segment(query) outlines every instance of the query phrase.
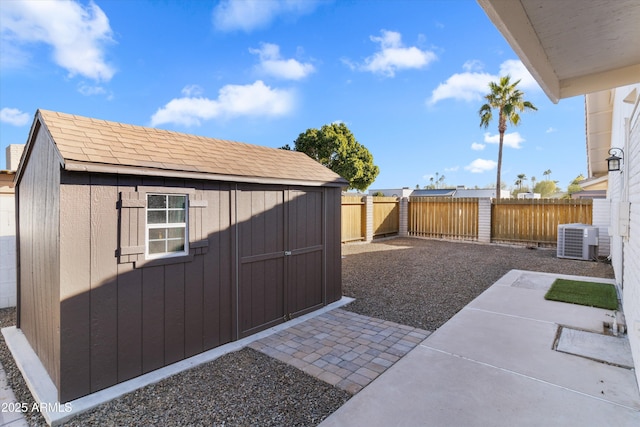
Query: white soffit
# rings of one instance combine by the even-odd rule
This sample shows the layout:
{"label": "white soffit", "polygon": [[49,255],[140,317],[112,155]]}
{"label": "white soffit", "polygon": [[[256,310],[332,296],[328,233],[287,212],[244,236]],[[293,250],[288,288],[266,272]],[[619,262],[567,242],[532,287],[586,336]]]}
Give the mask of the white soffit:
{"label": "white soffit", "polygon": [[608,150],[611,144],[613,103],[614,90],[606,90],[586,95],[586,125],[588,177],[606,175],[608,172],[606,158],[609,157]]}
{"label": "white soffit", "polygon": [[640,82],[640,0],[478,0],[479,4],[512,47],[552,101],[557,103],[560,99]]}

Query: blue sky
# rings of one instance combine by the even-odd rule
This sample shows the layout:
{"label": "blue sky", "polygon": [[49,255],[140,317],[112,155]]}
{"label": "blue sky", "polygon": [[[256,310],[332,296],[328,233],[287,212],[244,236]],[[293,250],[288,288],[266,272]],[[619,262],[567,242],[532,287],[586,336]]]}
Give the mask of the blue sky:
{"label": "blue sky", "polygon": [[579,174],[586,174],[584,97],[566,99],[557,104],[550,102],[475,0],[375,1],[252,0],[211,2],[158,0],[32,1],[4,0],[0,6],[0,164],[3,168],[6,145],[26,142],[35,111],[40,108],[96,118],[275,147],[291,144],[302,131],[334,122],[345,122],[360,143],[370,150],[381,172],[370,188],[424,187],[437,172],[448,185],[484,186],[495,185],[497,154],[497,120],[486,130],[480,127],[478,112],[489,81],[505,74],[521,80],[520,87],[539,111],[523,114],[521,126],[508,128],[503,157],[502,181],[512,187],[519,173],[542,181],[546,169],[563,189]]}

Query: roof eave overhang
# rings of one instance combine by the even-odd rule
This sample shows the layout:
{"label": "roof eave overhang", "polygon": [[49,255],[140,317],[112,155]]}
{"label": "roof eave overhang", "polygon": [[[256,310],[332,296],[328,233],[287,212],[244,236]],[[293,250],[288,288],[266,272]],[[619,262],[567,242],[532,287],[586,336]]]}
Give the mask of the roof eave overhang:
{"label": "roof eave overhang", "polygon": [[332,181],[324,181],[265,177],[251,176],[216,174],[155,168],[121,165],[104,164],[66,159],[63,166],[66,171],[75,172],[102,173],[125,175],[152,176],[158,177],[232,182],[264,184],[314,186],[345,187],[349,185],[348,181],[342,178],[337,178]]}
{"label": "roof eave overhang", "polygon": [[561,99],[582,95],[637,83],[640,75],[640,64],[635,64],[624,67],[616,68],[598,72],[592,72],[577,76],[562,79],[556,74],[554,65],[550,61],[520,0],[477,0],[487,15],[509,44],[552,102],[556,103]]}
{"label": "roof eave overhang", "polygon": [[487,15],[509,44],[552,102],[557,103],[561,97],[560,81],[553,68],[522,5],[519,1],[477,0]]}

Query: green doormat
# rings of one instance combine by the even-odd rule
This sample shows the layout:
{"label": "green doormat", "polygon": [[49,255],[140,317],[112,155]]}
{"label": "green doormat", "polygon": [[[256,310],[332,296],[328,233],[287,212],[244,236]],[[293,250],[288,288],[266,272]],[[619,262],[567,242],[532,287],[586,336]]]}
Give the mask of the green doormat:
{"label": "green doormat", "polygon": [[618,304],[617,293],[614,285],[601,283],[587,282],[561,279],[557,279],[546,294],[545,299],[582,305],[613,310],[618,310]]}

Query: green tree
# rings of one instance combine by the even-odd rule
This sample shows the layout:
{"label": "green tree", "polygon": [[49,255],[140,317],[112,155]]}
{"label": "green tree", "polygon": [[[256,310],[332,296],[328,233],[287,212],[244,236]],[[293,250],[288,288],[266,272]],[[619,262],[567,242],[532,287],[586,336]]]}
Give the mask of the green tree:
{"label": "green tree", "polygon": [[522,179],[519,178],[515,180],[514,184],[517,186],[518,186],[518,190],[520,191],[522,187]]}
{"label": "green tree", "polygon": [[557,187],[555,181],[548,180],[544,180],[537,183],[534,189],[534,193],[540,193],[542,198],[548,198],[552,196],[557,192]]}
{"label": "green tree", "polygon": [[543,174],[546,178],[548,180],[552,172],[550,169],[548,169],[544,171]]}
{"label": "green tree", "polygon": [[572,194],[579,192],[583,190],[579,183],[585,179],[583,175],[579,174],[574,180],[572,180],[567,189],[567,197],[570,198]]}
{"label": "green tree", "polygon": [[303,152],[349,181],[349,188],[364,191],[375,179],[379,173],[379,167],[373,163],[373,157],[369,150],[358,142],[344,123],[335,123],[329,125],[325,125],[320,129],[311,128],[300,134],[294,142],[296,151]]}
{"label": "green tree", "polygon": [[522,191],[522,186],[523,184],[527,179],[525,174],[518,174],[517,176],[516,185],[519,185],[519,189],[521,193]]}
{"label": "green tree", "polygon": [[[489,83],[490,93],[485,96],[486,103],[482,105],[479,111],[480,119],[480,126],[486,129],[492,121],[494,108],[498,111],[499,148],[497,169],[496,188],[501,189],[501,178],[502,156],[504,135],[507,128],[508,123],[517,126],[520,122],[520,117],[519,112],[523,112],[526,110],[538,110],[531,102],[524,100],[524,93],[516,88],[520,80],[512,83],[509,76],[505,76],[500,78],[498,83],[494,82]],[[497,191],[495,196],[499,202],[501,192]]]}

